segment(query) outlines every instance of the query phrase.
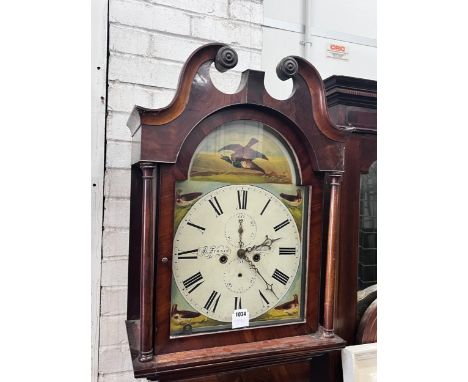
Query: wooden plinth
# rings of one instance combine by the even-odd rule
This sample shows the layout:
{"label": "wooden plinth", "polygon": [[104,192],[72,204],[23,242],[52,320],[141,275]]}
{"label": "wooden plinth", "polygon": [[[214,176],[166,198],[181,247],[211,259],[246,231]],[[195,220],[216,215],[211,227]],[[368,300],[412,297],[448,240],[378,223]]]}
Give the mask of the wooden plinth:
{"label": "wooden plinth", "polygon": [[126,321],[128,337],[129,339],[135,377],[145,377],[151,380],[163,381],[178,378],[187,378],[216,373],[240,370],[255,367],[304,361],[323,354],[341,349],[346,346],[346,341],[337,336],[327,338],[323,336],[323,330],[321,326],[315,334],[305,335],[225,346],[155,355],[151,361],[140,362],[138,358],[139,350],[140,321],[134,321]]}

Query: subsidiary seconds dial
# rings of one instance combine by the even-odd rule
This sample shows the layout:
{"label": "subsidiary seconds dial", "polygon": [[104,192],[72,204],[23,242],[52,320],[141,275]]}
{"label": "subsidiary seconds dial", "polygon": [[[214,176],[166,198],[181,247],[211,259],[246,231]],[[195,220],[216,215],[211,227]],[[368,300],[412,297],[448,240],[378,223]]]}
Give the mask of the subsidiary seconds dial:
{"label": "subsidiary seconds dial", "polygon": [[173,275],[180,292],[193,309],[213,319],[224,322],[230,322],[233,310],[243,308],[249,311],[251,319],[259,316],[275,306],[289,290],[298,271],[301,260],[301,245],[300,236],[294,219],[286,206],[271,193],[259,187],[248,185],[233,185],[219,188],[205,195],[196,202],[179,224],[174,240],[173,265]]}

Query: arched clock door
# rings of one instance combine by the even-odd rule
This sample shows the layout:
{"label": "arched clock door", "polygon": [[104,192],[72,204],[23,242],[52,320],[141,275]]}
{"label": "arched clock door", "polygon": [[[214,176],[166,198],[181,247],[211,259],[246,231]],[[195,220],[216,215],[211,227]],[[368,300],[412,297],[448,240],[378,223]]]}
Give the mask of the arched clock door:
{"label": "arched clock door", "polygon": [[223,94],[211,82],[209,70],[213,61],[218,70],[225,71],[237,65],[237,53],[223,44],[208,44],[194,52],[183,68],[175,98],[168,107],[156,110],[135,107],[129,122],[133,137],[127,327],[135,376],[158,380],[169,380],[198,377],[206,379],[218,373],[240,373],[250,368],[260,373],[284,366],[291,377],[295,374],[291,363],[306,362],[343,348],[347,343],[333,332],[335,267],[338,251],[340,185],[345,166],[345,146],[348,135],[330,122],[326,106],[323,84],[315,68],[301,57],[287,57],[278,64],[277,73],[281,80],[292,78],[295,87],[287,100],[276,100],[267,93],[263,84],[264,72],[250,70],[244,71],[239,90],[233,94]]}

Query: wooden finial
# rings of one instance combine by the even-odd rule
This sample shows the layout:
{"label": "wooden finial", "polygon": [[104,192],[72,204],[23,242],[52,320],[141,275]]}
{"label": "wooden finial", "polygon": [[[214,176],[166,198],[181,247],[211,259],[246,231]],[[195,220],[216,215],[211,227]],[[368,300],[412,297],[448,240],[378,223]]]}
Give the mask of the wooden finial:
{"label": "wooden finial", "polygon": [[228,46],[222,46],[218,51],[216,55],[215,62],[215,66],[218,71],[223,72],[233,68],[237,65],[238,60],[238,56],[235,50]]}
{"label": "wooden finial", "polygon": [[296,60],[296,59],[291,56],[290,56],[283,58],[278,64],[276,68],[276,73],[280,80],[284,81],[295,76],[297,74],[298,70],[298,64]]}

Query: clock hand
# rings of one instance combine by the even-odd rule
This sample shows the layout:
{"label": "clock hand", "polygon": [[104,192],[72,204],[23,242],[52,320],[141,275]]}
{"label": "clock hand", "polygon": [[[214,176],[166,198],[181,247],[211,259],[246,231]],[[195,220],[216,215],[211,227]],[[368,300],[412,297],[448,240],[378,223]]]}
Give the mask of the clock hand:
{"label": "clock hand", "polygon": [[282,238],[271,239],[267,237],[269,236],[267,235],[266,234],[266,238],[264,242],[263,241],[263,246],[269,247],[268,248],[268,250],[270,250],[273,243],[278,240]]}
{"label": "clock hand", "polygon": [[268,283],[267,281],[259,271],[258,269],[247,256],[245,250],[239,248],[238,252],[238,256],[243,259],[247,261],[252,269],[254,269],[257,274],[262,278],[266,285],[266,289],[272,292],[274,296],[278,299],[279,299],[275,292],[273,290],[273,284]]}
{"label": "clock hand", "polygon": [[242,235],[244,231],[243,229],[242,222],[243,224],[243,219],[239,219],[239,227],[238,231],[239,235],[239,248],[241,249],[243,248]]}
{"label": "clock hand", "polygon": [[271,250],[271,247],[274,242],[281,239],[282,238],[270,239],[267,234],[266,237],[264,241],[261,244],[246,248],[246,252],[251,252],[255,250]]}

